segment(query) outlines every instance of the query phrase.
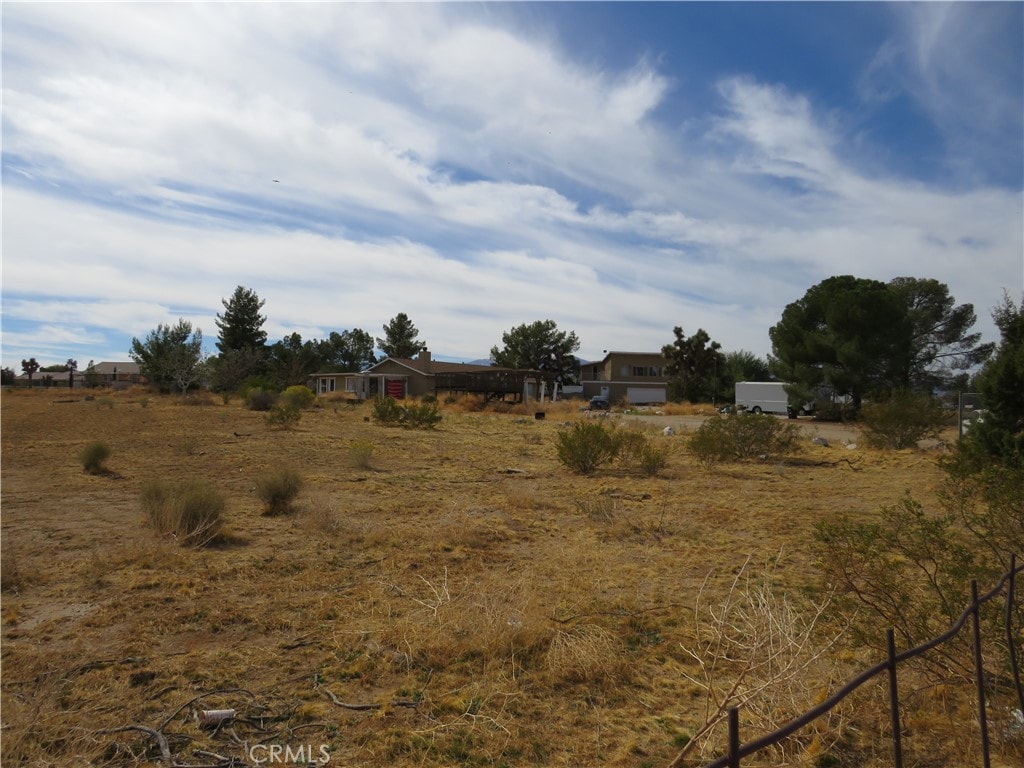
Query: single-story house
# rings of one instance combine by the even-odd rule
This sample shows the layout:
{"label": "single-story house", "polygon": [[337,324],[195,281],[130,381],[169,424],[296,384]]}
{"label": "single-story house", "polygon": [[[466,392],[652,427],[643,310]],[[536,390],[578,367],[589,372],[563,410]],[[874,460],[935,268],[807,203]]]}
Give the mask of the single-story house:
{"label": "single-story house", "polygon": [[580,380],[585,398],[600,396],[608,398],[611,403],[626,402],[632,405],[666,402],[668,378],[665,372],[666,361],[660,352],[637,352],[609,351],[602,360],[580,363]]}
{"label": "single-story house", "polygon": [[80,379],[88,386],[115,387],[126,387],[133,384],[142,384],[147,383],[146,378],[141,374],[140,365],[134,362],[114,361],[104,361],[78,371],[75,379],[77,387]]}
{"label": "single-story house", "polygon": [[426,395],[480,393],[489,399],[511,395],[516,399],[534,399],[540,397],[540,377],[537,372],[508,369],[486,365],[439,361],[433,360],[430,352],[425,350],[415,358],[385,358],[364,371],[353,373],[316,373],[311,376],[311,387],[318,396],[341,391],[358,400],[371,399],[378,396],[389,396],[398,399],[406,397],[421,397]]}
{"label": "single-story house", "polygon": [[[147,380],[141,373],[139,364],[134,362],[109,361],[94,364],[91,368],[80,368],[74,372],[74,387],[127,387],[133,384],[144,384]],[[57,372],[37,371],[32,378],[31,385],[35,387],[68,387],[71,373],[67,371]],[[23,373],[15,378],[19,385],[28,386],[29,382],[28,375]]]}

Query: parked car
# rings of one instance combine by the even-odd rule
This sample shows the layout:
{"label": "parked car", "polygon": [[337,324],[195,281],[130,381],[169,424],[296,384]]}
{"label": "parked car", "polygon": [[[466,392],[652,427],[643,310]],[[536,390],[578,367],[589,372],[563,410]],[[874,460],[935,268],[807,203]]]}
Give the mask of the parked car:
{"label": "parked car", "polygon": [[588,406],[589,410],[601,410],[610,411],[610,403],[607,397],[600,396],[596,396],[591,398]]}

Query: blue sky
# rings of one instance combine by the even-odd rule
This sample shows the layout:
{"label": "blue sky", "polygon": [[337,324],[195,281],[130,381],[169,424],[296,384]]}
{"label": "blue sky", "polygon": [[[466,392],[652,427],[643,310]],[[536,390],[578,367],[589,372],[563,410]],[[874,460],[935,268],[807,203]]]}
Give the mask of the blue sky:
{"label": "blue sky", "polygon": [[264,297],[270,340],[298,331],[306,339],[358,326],[374,335],[398,312],[407,312],[437,357],[482,358],[512,326],[549,318],[580,336],[582,357],[597,358],[607,349],[653,351],[672,341],[672,327],[703,328],[726,349],[769,353],[768,330],[809,287],[836,273],[885,280],[904,275],[942,279],[958,301],[974,303],[985,338],[997,338],[988,313],[1006,291],[1018,299],[1024,287],[1024,4],[1012,3],[102,4],[3,3],[2,364],[20,370],[20,359],[34,355],[42,364],[126,359],[131,338],[183,317],[202,329],[212,354],[221,302],[242,284]]}

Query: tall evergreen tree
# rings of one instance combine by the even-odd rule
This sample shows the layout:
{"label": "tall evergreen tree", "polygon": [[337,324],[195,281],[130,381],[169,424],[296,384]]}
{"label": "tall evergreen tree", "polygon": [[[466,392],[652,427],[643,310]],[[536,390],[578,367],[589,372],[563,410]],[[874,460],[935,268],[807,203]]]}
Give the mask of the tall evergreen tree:
{"label": "tall evergreen tree", "polygon": [[900,383],[903,387],[923,391],[951,387],[957,376],[985,361],[995,348],[995,344],[979,344],[981,334],[968,332],[977,320],[972,304],[956,305],[947,285],[936,280],[905,277],[896,277],[887,284],[906,307],[912,327],[911,345],[907,368]]}
{"label": "tall evergreen tree", "polygon": [[503,348],[493,347],[490,354],[493,365],[502,367],[542,371],[553,381],[559,380],[563,383],[574,383],[577,378],[579,365],[574,353],[579,349],[580,343],[574,331],[559,331],[556,323],[551,319],[518,326],[503,334]]}
{"label": "tall evergreen tree", "polygon": [[906,386],[906,378],[911,366],[913,328],[904,299],[883,282],[846,275],[831,277],[810,288],[802,298],[786,307],[779,323],[769,330],[773,348],[772,366],[779,378],[789,383],[788,392],[795,401],[806,402],[817,400],[819,387],[831,388],[837,395],[849,395],[856,412],[864,396],[871,393],[886,393]]}
{"label": "tall evergreen tree", "polygon": [[259,313],[265,303],[253,290],[238,286],[229,300],[222,300],[225,313],[217,315],[216,322],[219,329],[217,348],[222,355],[232,350],[250,349],[262,352],[266,344],[267,334],[262,328],[267,318]]}
{"label": "tall evergreen tree", "polygon": [[980,444],[987,453],[998,458],[1008,465],[1024,468],[1024,299],[1018,307],[1009,296],[1004,296],[1004,302],[993,311],[993,318],[1001,333],[1001,341],[995,353],[976,378],[986,411],[980,423],[971,428],[969,436]]}
{"label": "tall evergreen tree", "polygon": [[417,340],[419,332],[405,313],[398,313],[390,322],[382,326],[386,337],[376,339],[378,348],[388,357],[395,358],[414,358],[418,353],[427,349],[427,345],[423,342]]}

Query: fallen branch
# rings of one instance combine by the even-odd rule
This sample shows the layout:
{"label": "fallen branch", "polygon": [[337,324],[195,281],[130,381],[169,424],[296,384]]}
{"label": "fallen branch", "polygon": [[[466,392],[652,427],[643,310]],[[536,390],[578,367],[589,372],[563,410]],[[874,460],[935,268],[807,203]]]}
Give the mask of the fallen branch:
{"label": "fallen branch", "polygon": [[167,740],[162,731],[139,725],[131,724],[117,728],[94,731],[98,734],[110,734],[128,731],[137,731],[147,735],[154,739],[158,744],[161,754],[161,759],[171,763],[172,759],[169,745]]}
{"label": "fallen branch", "polygon": [[418,707],[420,702],[406,699],[396,699],[386,704],[377,703],[363,704],[357,704],[340,701],[335,694],[328,689],[323,688],[324,693],[330,698],[335,705],[347,709],[359,711],[371,711],[378,710],[388,707],[405,707],[414,708]]}

